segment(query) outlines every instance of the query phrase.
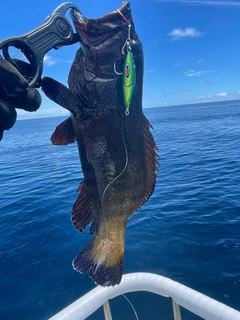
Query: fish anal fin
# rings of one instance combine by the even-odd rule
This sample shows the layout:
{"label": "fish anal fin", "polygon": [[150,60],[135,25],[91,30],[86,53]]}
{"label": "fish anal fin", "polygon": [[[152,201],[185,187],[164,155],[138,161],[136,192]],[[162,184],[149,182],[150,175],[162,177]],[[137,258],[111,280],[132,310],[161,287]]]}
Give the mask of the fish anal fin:
{"label": "fish anal fin", "polygon": [[122,277],[123,271],[123,265],[124,239],[113,241],[106,238],[103,238],[97,235],[92,240],[78,255],[73,262],[73,268],[77,271],[82,273],[89,270],[89,276],[93,279],[96,284],[103,286],[113,286],[120,283]]}
{"label": "fish anal fin", "polygon": [[[80,192],[76,201],[73,206],[71,216],[72,222],[74,226],[78,231],[82,232],[87,226],[89,224],[94,220],[94,208],[91,201],[90,197],[88,193],[86,185],[84,181],[82,181],[78,189],[79,193]],[[91,228],[91,233],[95,233],[96,232],[95,228]]]}
{"label": "fish anal fin", "polygon": [[77,140],[76,139],[73,126],[71,117],[70,117],[57,126],[54,132],[51,137],[51,140],[54,145],[66,145],[72,143],[73,143]]}

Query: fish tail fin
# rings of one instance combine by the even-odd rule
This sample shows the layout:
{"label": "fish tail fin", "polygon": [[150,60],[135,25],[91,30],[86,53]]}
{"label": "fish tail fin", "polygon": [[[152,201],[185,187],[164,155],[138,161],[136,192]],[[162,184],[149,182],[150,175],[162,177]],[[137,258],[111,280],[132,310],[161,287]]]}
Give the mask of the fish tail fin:
{"label": "fish tail fin", "polygon": [[73,268],[77,271],[83,273],[90,269],[89,275],[98,285],[105,286],[113,286],[120,283],[122,277],[123,269],[123,265],[124,241],[123,237],[120,241],[119,238],[115,241],[109,239],[103,238],[99,235],[96,235],[92,240],[76,257],[73,262]]}

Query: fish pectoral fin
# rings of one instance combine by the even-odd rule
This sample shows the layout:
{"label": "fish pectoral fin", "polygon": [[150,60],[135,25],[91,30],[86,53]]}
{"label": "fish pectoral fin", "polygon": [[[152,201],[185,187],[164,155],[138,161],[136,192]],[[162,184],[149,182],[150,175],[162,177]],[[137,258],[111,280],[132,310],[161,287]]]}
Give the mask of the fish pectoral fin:
{"label": "fish pectoral fin", "polygon": [[[82,232],[87,226],[89,224],[94,220],[94,208],[91,200],[86,186],[85,181],[82,181],[79,186],[78,190],[80,193],[76,201],[73,206],[71,216],[72,222],[74,226],[78,231]],[[95,228],[95,224],[94,223],[94,228],[91,228],[91,233],[95,233],[96,232]]]}
{"label": "fish pectoral fin", "polygon": [[73,268],[77,271],[82,273],[90,270],[89,275],[98,285],[105,286],[113,286],[120,283],[122,277],[123,271],[123,259],[124,243],[124,239],[117,239],[117,242],[96,235],[93,239],[78,255],[73,262]]}
{"label": "fish pectoral fin", "polygon": [[64,108],[68,110],[76,116],[78,117],[81,116],[82,109],[83,109],[80,101],[77,96],[70,91],[66,86],[52,78],[48,77],[44,77],[41,81],[41,88],[47,97]]}
{"label": "fish pectoral fin", "polygon": [[75,134],[73,126],[71,117],[70,117],[57,126],[54,132],[51,137],[51,140],[54,145],[66,145],[72,143],[74,143],[76,140]]}

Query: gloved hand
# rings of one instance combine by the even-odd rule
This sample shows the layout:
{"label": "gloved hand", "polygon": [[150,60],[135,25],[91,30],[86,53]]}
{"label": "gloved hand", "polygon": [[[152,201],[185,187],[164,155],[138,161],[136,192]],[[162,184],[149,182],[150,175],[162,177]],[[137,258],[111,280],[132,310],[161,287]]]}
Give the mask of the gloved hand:
{"label": "gloved hand", "polygon": [[[4,130],[9,130],[13,126],[15,122],[17,117],[17,113],[15,108],[23,109],[30,112],[35,111],[40,107],[42,101],[41,96],[37,90],[33,88],[28,88],[28,82],[15,67],[6,60],[0,56],[0,141],[2,138]],[[31,68],[30,64],[24,62],[19,60],[14,60],[17,65],[25,75],[31,75]],[[20,92],[16,96],[16,91]]]}

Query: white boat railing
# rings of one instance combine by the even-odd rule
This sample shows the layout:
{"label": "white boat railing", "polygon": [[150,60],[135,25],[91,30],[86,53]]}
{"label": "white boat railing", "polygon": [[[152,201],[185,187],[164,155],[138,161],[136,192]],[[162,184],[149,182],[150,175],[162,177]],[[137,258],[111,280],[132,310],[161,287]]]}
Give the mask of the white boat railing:
{"label": "white boat railing", "polygon": [[[139,291],[147,291],[166,297],[172,298],[173,306],[174,320],[182,320],[179,306],[183,307],[193,313],[207,320],[240,320],[240,312],[230,307],[179,283],[170,279],[159,275],[148,273],[133,273],[124,275],[120,284],[113,287],[102,287],[98,286],[49,319],[50,320],[81,320],[85,319],[93,313],[100,307],[105,304],[108,300],[125,293]],[[105,309],[107,310],[109,306],[105,305]]]}

